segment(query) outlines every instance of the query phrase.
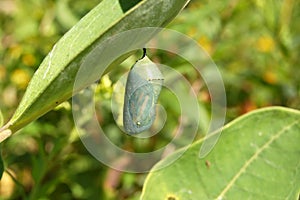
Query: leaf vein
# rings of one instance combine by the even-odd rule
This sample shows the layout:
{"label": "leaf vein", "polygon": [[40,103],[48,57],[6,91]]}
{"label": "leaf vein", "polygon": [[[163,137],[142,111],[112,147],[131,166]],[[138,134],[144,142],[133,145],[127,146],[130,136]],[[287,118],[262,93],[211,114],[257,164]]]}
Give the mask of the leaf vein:
{"label": "leaf vein", "polygon": [[257,150],[249,160],[245,162],[245,163],[238,172],[230,181],[224,189],[216,199],[221,200],[230,189],[235,183],[239,177],[243,174],[250,165],[265,149],[270,146],[270,144],[280,137],[283,134],[292,127],[298,123],[299,123],[300,120],[297,120],[295,121],[281,129],[278,133],[273,135],[261,148]]}

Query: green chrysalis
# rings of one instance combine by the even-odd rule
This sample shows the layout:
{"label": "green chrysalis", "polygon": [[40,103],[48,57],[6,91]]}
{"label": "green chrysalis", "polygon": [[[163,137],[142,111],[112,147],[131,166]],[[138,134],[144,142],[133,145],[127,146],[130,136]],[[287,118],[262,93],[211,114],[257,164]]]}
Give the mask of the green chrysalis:
{"label": "green chrysalis", "polygon": [[163,76],[158,68],[146,55],[146,49],[144,49],[144,53],[143,57],[134,64],[129,73],[126,84],[125,93],[123,113],[123,124],[125,131],[129,134],[136,134],[144,131],[150,128],[154,121],[156,115],[155,106],[157,102],[162,86],[163,82]]}

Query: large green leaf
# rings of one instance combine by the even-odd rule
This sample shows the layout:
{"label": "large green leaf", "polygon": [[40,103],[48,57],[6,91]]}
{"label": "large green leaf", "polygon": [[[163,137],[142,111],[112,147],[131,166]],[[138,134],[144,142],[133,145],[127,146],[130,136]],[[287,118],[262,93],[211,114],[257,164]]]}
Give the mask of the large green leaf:
{"label": "large green leaf", "polygon": [[[14,132],[52,109],[60,103],[71,97],[73,93],[74,80],[81,64],[84,63],[86,57],[96,48],[101,45],[103,41],[111,36],[125,31],[143,27],[162,27],[172,20],[190,0],[135,0],[131,1],[119,0],[103,0],[99,5],[92,10],[77,24],[58,41],[46,58],[43,61],[33,77],[20,104],[12,118],[4,127],[0,128],[0,134],[9,129]],[[103,57],[97,57],[97,63],[102,62]],[[85,69],[93,74],[92,63],[89,69]],[[121,60],[131,54],[126,54]]]}
{"label": "large green leaf", "polygon": [[167,158],[155,166],[153,170],[148,176],[143,190],[142,199],[149,200],[178,200],[223,199],[236,200],[245,199],[265,200],[282,199],[297,199],[300,191],[300,111],[277,107],[270,107],[272,108],[261,109],[245,115],[237,119],[225,126],[220,137],[218,142],[212,151],[203,159],[199,159],[199,151],[203,141],[197,142],[183,154],[183,156],[169,166],[157,171],[154,169],[167,163],[169,159]]}

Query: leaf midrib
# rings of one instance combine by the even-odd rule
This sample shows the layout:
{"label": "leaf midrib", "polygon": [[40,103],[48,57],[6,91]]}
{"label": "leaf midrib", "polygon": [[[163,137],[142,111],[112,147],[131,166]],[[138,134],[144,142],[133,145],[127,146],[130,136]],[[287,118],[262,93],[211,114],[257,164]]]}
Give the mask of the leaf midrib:
{"label": "leaf midrib", "polygon": [[[106,29],[102,31],[96,39],[85,47],[84,49],[80,51],[76,54],[74,54],[72,58],[68,57],[69,62],[65,63],[65,67],[61,67],[59,70],[49,83],[45,86],[43,88],[40,93],[33,97],[31,102],[33,102],[37,100],[42,94],[46,92],[48,85],[51,85],[51,83],[55,82],[59,76],[64,70],[70,66],[73,61],[90,48],[93,43],[101,38],[103,34],[111,29],[123,20],[129,15],[135,11],[141,6],[146,3],[148,2],[146,1],[142,1],[138,3],[124,14],[124,16],[113,22]],[[53,47],[49,54],[49,56],[47,64],[48,65],[44,74],[43,75],[43,79],[44,79],[51,67],[52,59],[52,55],[55,53],[57,42]],[[9,123],[10,126],[14,125],[14,122],[21,116],[25,113],[30,109],[30,106],[27,106],[26,108],[21,111],[23,112],[17,113],[19,114],[14,116],[14,117]],[[73,39],[73,41],[69,48],[73,46],[74,41],[81,35],[77,33],[77,37]],[[71,34],[74,29],[75,25],[67,34]],[[92,23],[97,17],[95,17],[88,25],[89,27]],[[29,104],[28,102],[25,104]],[[96,15],[99,16],[100,14]]]}
{"label": "leaf midrib", "polygon": [[250,165],[250,164],[254,162],[263,151],[269,147],[271,143],[272,143],[288,130],[295,125],[300,122],[300,120],[296,120],[287,126],[281,129],[278,133],[273,135],[270,139],[253,154],[249,160],[245,162],[245,163],[240,169],[236,175],[231,179],[227,185],[221,192],[216,199],[218,200],[223,199],[223,198],[225,195],[230,189],[238,179],[246,170]]}

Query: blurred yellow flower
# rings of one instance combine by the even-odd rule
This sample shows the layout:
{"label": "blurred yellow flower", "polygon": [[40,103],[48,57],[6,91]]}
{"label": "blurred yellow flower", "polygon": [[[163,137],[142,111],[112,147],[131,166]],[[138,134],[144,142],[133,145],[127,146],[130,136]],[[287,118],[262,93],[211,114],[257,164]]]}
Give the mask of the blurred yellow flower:
{"label": "blurred yellow flower", "polygon": [[263,36],[259,38],[258,39],[256,43],[256,48],[261,52],[266,52],[264,53],[270,52],[274,50],[275,44],[273,38],[269,36]]}
{"label": "blurred yellow flower", "polygon": [[36,58],[31,54],[25,54],[24,56],[23,54],[22,61],[23,63],[28,66],[34,66],[36,62]]}
{"label": "blurred yellow flower", "polygon": [[105,74],[101,80],[101,83],[104,89],[105,88],[110,88],[112,84],[112,81],[111,81],[109,76],[106,74],[106,76]]}
{"label": "blurred yellow flower", "polygon": [[213,49],[211,41],[205,36],[201,36],[198,40],[198,44],[199,44],[206,50],[209,55],[212,55]]}
{"label": "blurred yellow flower", "polygon": [[264,81],[265,81],[270,84],[274,84],[277,83],[277,77],[275,73],[271,71],[268,71],[268,70],[264,73],[263,77]]}
{"label": "blurred yellow flower", "polygon": [[14,45],[10,48],[10,52],[9,52],[10,54],[12,59],[17,59],[21,56],[22,52],[23,51],[22,46],[18,45]]}
{"label": "blurred yellow flower", "polygon": [[30,75],[24,70],[20,69],[16,69],[12,74],[10,78],[11,78],[11,81],[15,84],[16,84],[19,89],[25,89],[27,86],[30,80]]}
{"label": "blurred yellow flower", "polygon": [[193,27],[189,29],[187,33],[188,36],[193,37],[197,34],[197,28],[195,27]]}
{"label": "blurred yellow flower", "polygon": [[112,82],[109,77],[107,73],[106,75],[104,75],[101,79],[100,84],[98,84],[96,89],[96,93],[101,93],[103,94],[105,98],[111,98],[112,90]]}

